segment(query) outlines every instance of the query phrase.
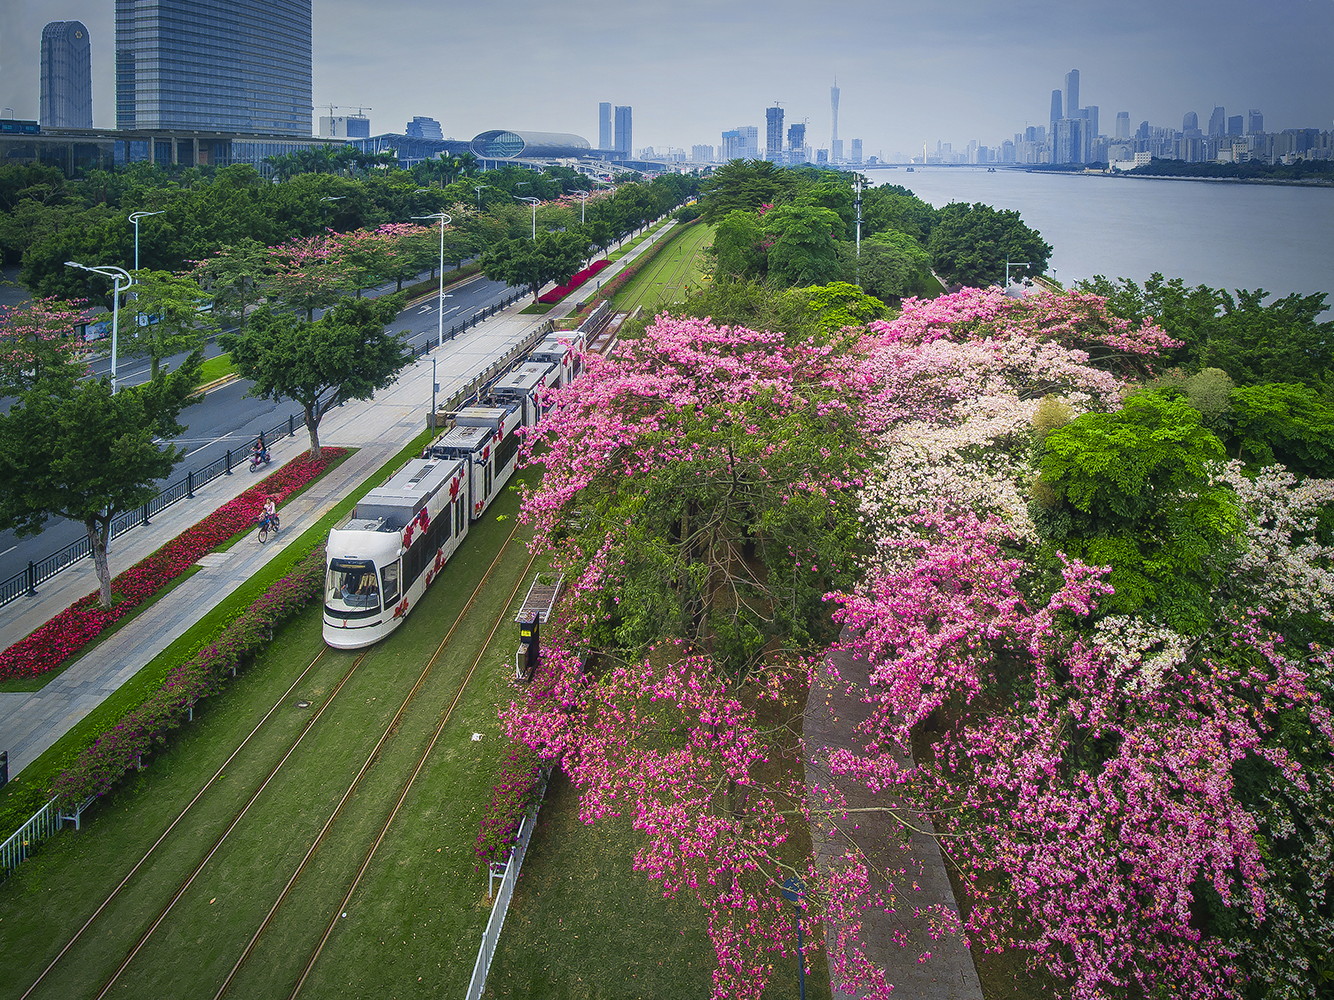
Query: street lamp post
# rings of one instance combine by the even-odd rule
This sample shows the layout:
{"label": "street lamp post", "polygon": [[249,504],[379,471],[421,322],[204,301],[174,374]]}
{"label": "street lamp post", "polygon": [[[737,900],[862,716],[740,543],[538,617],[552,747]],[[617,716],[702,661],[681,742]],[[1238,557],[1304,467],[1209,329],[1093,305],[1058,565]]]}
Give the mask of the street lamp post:
{"label": "street lamp post", "polygon": [[[134,269],[136,273],[140,270],[140,223],[141,219],[165,213],[161,211],[151,212],[137,211],[129,215],[129,221],[134,225],[135,235],[135,246]],[[136,294],[136,327],[140,326],[139,313],[137,307],[137,292]]]}
{"label": "street lamp post", "polygon": [[586,202],[588,194],[587,192],[581,192],[581,225],[585,224],[586,210]]}
{"label": "street lamp post", "polygon": [[477,195],[478,206],[478,210],[481,211],[481,194],[484,189],[485,191],[485,185],[479,185],[474,188]]}
{"label": "street lamp post", "polygon": [[124,269],[110,265],[100,266],[90,266],[67,260],[66,265],[101,275],[113,279],[113,312],[111,366],[110,370],[112,395],[116,394],[117,388],[118,311],[123,278],[125,289],[133,285],[133,279]]}
{"label": "street lamp post", "polygon": [[541,199],[531,196],[524,196],[512,195],[518,200],[528,202],[532,208],[532,237],[535,242],[536,235],[536,208],[540,203]]}
{"label": "street lamp post", "polygon": [[794,904],[794,919],[796,923],[798,946],[799,991],[801,1000],[805,1000],[804,975],[803,935],[800,919],[800,898],[804,891],[804,885],[801,880],[792,876],[783,883],[782,892],[785,899]]}
{"label": "street lamp post", "polygon": [[444,297],[443,288],[444,256],[444,230],[446,225],[452,222],[452,217],[445,212],[424,216],[414,216],[413,219],[426,220],[440,220],[439,290],[438,299],[438,346],[443,346],[443,301]]}

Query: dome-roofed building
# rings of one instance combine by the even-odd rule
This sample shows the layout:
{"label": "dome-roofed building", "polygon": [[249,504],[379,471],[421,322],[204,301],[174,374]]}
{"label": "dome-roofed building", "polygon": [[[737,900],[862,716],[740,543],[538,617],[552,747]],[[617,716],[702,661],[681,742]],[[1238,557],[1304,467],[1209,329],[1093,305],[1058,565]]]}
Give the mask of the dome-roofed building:
{"label": "dome-roofed building", "polygon": [[569,133],[505,130],[490,130],[479,134],[473,138],[470,145],[474,154],[483,159],[546,158],[575,158],[588,155],[591,151],[591,144],[581,136]]}

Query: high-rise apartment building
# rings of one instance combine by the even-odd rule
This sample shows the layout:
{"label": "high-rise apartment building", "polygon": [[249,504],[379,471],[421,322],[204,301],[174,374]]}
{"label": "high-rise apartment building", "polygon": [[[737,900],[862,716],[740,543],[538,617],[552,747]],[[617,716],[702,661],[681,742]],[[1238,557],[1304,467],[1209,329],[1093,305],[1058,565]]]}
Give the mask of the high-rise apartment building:
{"label": "high-rise apartment building", "polygon": [[1081,107],[1079,100],[1080,75],[1078,69],[1073,69],[1065,75],[1065,94],[1066,98],[1065,109],[1065,118],[1076,118],[1075,112]]}
{"label": "high-rise apartment building", "polygon": [[1063,94],[1061,90],[1057,89],[1052,91],[1051,96],[1050,114],[1049,121],[1053,124],[1065,116],[1063,112]]}
{"label": "high-rise apartment building", "polygon": [[116,0],[116,124],[121,129],[175,129],[311,136],[312,0]]}
{"label": "high-rise apartment building", "polygon": [[1088,133],[1091,138],[1095,138],[1101,134],[1099,127],[1099,107],[1095,105],[1090,105],[1080,110],[1084,112],[1080,117],[1085,118],[1088,122]]}
{"label": "high-rise apartment building", "polygon": [[1114,137],[1117,139],[1130,139],[1130,117],[1128,111],[1117,112]]}
{"label": "high-rise apartment building", "polygon": [[616,106],[614,116],[614,148],[616,152],[622,153],[627,157],[631,156],[632,148],[632,108],[628,106]]}
{"label": "high-rise apartment building", "polygon": [[1263,115],[1259,109],[1249,109],[1247,117],[1247,126],[1246,130],[1248,134],[1262,133],[1264,131],[1263,124]]}
{"label": "high-rise apartment building", "polygon": [[599,107],[599,150],[609,150],[613,149],[614,138],[612,116],[612,106],[610,102],[600,102]]}
{"label": "high-rise apartment building", "polygon": [[1208,136],[1221,136],[1225,134],[1226,126],[1226,115],[1224,107],[1218,106],[1214,108],[1209,121]]}
{"label": "high-rise apartment building", "polygon": [[42,32],[39,122],[43,127],[89,128],[93,127],[90,43],[87,28],[78,20],[47,23]]}
{"label": "high-rise apartment building", "polygon": [[766,109],[766,136],[765,159],[777,162],[782,160],[783,136],[783,124],[784,114],[782,108],[776,105]]}
{"label": "high-rise apartment building", "polygon": [[714,156],[714,146],[705,144],[704,145],[692,145],[691,157],[692,161],[698,163],[709,163],[713,162]]}

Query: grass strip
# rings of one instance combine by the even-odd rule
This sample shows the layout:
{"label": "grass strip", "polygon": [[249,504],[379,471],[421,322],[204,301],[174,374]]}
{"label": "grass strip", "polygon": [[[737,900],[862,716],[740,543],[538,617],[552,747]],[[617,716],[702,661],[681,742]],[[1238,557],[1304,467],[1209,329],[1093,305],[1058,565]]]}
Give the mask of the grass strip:
{"label": "grass strip", "polygon": [[[614,295],[613,306],[619,312],[629,312],[641,304],[647,312],[654,312],[657,307],[683,300],[692,281],[698,286],[703,280],[694,258],[712,235],[714,227],[703,225],[691,227],[687,223],[680,232],[666,238],[663,249],[670,245],[673,251],[682,251],[684,258],[672,258],[661,252],[653,255],[650,266],[639,269],[633,278]],[[655,287],[655,282],[660,283],[662,288]]]}
{"label": "grass strip", "polygon": [[363,495],[423,449],[433,434],[429,430],[422,433],[279,554],[113,692],[0,791],[0,831],[14,830],[47,801],[47,792],[55,778],[73,764],[81,753],[103,732],[143,701],[163,683],[171,669],[192,657],[218,637],[226,626],[246,609],[276,581],[290,572],[314,547],[324,541],[333,525],[350,511]]}
{"label": "grass strip", "polygon": [[197,381],[197,385],[205,385],[235,373],[237,369],[229,353],[224,353],[216,357],[204,360],[202,363]]}

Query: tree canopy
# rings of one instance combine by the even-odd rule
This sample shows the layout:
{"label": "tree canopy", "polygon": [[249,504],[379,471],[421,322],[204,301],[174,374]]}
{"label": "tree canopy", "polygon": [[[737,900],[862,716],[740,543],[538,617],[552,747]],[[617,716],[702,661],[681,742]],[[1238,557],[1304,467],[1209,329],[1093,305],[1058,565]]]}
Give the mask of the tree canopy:
{"label": "tree canopy", "polygon": [[1003,283],[1006,273],[1006,261],[1026,262],[1027,266],[1017,270],[1011,265],[1010,274],[1044,274],[1053,248],[1041,239],[1040,234],[1023,223],[1017,211],[999,210],[984,204],[952,203],[941,209],[932,226],[927,246],[937,272],[948,282],[977,287]]}
{"label": "tree canopy", "polygon": [[591,245],[584,236],[577,232],[539,232],[535,239],[526,237],[507,240],[483,254],[480,262],[483,273],[492,280],[504,280],[509,286],[527,286],[532,292],[536,303],[542,285],[553,281],[560,283],[569,279],[580,269]]}
{"label": "tree canopy", "polygon": [[220,341],[244,377],[255,382],[248,394],[269,400],[289,398],[303,407],[312,458],[320,455],[318,428],[323,415],[341,400],[369,399],[375,392],[393,383],[412,357],[402,337],[385,329],[403,307],[404,295],[398,294],[378,299],[341,299],[314,322],[263,305],[253,314],[246,334],[224,334]]}

